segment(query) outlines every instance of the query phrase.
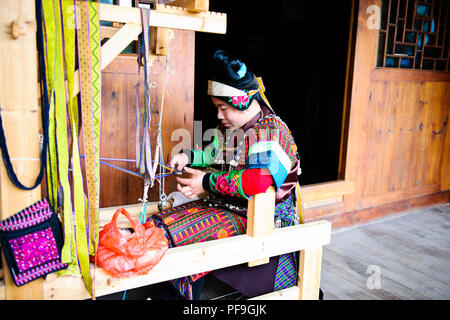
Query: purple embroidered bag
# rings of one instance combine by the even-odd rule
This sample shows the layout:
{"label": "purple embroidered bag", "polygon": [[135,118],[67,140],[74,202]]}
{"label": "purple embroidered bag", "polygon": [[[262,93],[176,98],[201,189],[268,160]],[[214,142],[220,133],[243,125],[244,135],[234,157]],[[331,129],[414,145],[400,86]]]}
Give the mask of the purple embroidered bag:
{"label": "purple embroidered bag", "polygon": [[53,272],[66,268],[67,264],[61,262],[61,251],[63,243],[63,239],[61,222],[53,212],[47,200],[43,199],[4,220],[0,222],[0,240],[7,264],[16,285],[20,286]]}

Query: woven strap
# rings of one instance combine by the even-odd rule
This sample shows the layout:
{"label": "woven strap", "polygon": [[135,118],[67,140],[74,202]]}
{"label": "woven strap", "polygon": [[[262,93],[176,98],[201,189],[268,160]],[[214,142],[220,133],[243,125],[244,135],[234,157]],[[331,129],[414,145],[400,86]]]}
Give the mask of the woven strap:
{"label": "woven strap", "polygon": [[73,201],[75,215],[74,226],[75,239],[73,239],[72,254],[77,257],[76,261],[72,261],[67,270],[61,271],[58,274],[73,275],[71,274],[79,275],[81,267],[86,277],[90,277],[87,271],[87,255],[85,235],[86,225],[86,221],[85,217],[86,213],[83,179],[81,169],[78,138],[79,134],[78,111],[77,97],[72,97],[74,83],[75,55],[75,35],[72,17],[74,8],[72,1],[62,1],[62,11],[64,26],[64,40],[66,71],[66,76],[69,92],[67,109],[68,111],[68,118],[73,141],[72,146],[72,167]]}
{"label": "woven strap", "polygon": [[140,137],[141,117],[140,102],[139,98],[140,78],[140,63],[138,60],[138,82],[136,86],[135,101],[136,124],[135,135],[135,160],[136,168],[139,168],[140,164]]}
{"label": "woven strap", "polygon": [[100,41],[98,11],[98,2],[77,1],[80,11],[80,24],[78,32],[78,43],[80,74],[80,91],[82,110],[84,149],[86,172],[86,179],[88,199],[89,233],[90,252],[93,253],[98,244],[98,217],[100,185],[100,136],[101,114],[101,84]]}
{"label": "woven strap", "polygon": [[[142,59],[144,66],[144,80],[145,78],[144,87],[144,113],[142,129],[142,141],[140,151],[139,173],[144,174],[149,175],[152,185],[155,174],[152,162],[152,154],[150,134],[151,111],[150,106],[150,95],[149,88],[150,74],[149,51],[150,48],[149,43],[149,26],[150,10],[141,7],[142,29],[142,39],[141,43]],[[157,156],[157,151],[154,155]],[[156,166],[156,161],[154,165]]]}
{"label": "woven strap", "polygon": [[[78,33],[78,45],[80,76],[80,92],[82,112],[85,164],[86,170],[86,180],[88,199],[88,215],[89,233],[88,237],[89,247],[89,253],[94,254],[98,244],[98,219],[100,184],[100,136],[101,114],[101,65],[100,58],[101,52],[99,28],[98,7],[98,2],[77,1],[77,5],[80,13]],[[89,270],[89,257],[87,253],[82,256],[84,261],[80,263],[84,280],[89,292],[91,290],[91,280],[88,276]],[[85,273],[82,264],[86,265]],[[83,217],[75,217],[81,221]]]}
{"label": "woven strap", "polygon": [[49,105],[49,117],[48,132],[49,136],[47,154],[47,190],[50,204],[56,211],[59,204],[58,201],[58,170],[56,144],[56,121],[54,99],[55,62],[57,39],[55,35],[56,31],[54,11],[52,1],[41,1],[37,1],[42,6],[42,27],[45,27],[45,33],[41,33],[44,45],[44,52],[46,63],[45,68],[47,90],[47,92],[50,98]]}

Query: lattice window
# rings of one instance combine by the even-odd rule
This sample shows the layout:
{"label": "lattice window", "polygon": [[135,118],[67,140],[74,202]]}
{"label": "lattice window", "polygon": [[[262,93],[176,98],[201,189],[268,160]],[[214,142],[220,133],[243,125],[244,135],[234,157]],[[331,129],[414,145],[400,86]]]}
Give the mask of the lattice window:
{"label": "lattice window", "polygon": [[450,0],[430,0],[426,1],[402,0],[383,0],[382,3],[377,67],[419,69],[442,71],[449,71],[450,13]]}

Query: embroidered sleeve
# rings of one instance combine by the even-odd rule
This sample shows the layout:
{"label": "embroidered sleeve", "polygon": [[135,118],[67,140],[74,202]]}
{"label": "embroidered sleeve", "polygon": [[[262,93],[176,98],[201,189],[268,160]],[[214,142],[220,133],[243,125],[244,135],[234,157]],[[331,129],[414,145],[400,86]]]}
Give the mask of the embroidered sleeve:
{"label": "embroidered sleeve", "polygon": [[259,126],[252,129],[249,133],[248,164],[247,168],[254,168],[265,169],[270,172],[277,190],[281,187],[296,160],[297,147],[289,130],[286,125],[277,118],[272,117],[264,121]]}
{"label": "embroidered sleeve", "polygon": [[225,195],[241,197],[247,199],[256,194],[265,192],[269,186],[273,184],[273,180],[272,177],[268,171],[264,169],[246,169],[242,170],[227,172],[209,173],[204,176],[204,180],[202,181],[203,187],[206,191],[220,193]]}
{"label": "embroidered sleeve", "polygon": [[244,192],[242,184],[242,177],[245,170],[239,170],[227,172],[216,172],[209,174],[209,187],[212,192],[214,192],[229,196],[242,197],[240,198],[251,199]]}

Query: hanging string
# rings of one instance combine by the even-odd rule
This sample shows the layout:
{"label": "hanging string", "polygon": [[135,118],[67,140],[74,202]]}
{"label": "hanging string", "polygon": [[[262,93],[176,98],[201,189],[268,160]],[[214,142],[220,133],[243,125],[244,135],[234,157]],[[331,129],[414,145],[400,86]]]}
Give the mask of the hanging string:
{"label": "hanging string", "polygon": [[[136,160],[132,159],[131,159],[109,158],[100,158],[100,163],[102,164],[110,167],[124,172],[141,178],[145,178],[145,175],[126,169],[110,164],[102,160],[110,161],[125,162],[133,162]],[[165,171],[161,174],[155,176],[155,179],[159,179],[161,178],[183,173],[184,171],[178,169],[174,167],[172,167],[162,162],[159,162],[156,164],[170,171],[170,173],[165,173]],[[85,155],[80,155],[80,158],[85,159]],[[153,159],[152,162],[154,163]]]}
{"label": "hanging string", "polygon": [[19,180],[13,168],[7,146],[1,113],[1,105],[0,108],[0,145],[2,156],[8,176],[13,184],[17,187],[24,190],[32,190],[38,186],[41,183],[46,165],[47,159],[48,131],[49,117],[49,100],[47,88],[46,89],[47,83],[44,53],[43,32],[42,27],[41,2],[37,0],[36,4],[37,34],[38,50],[40,69],[39,67],[40,75],[40,82],[42,114],[43,136],[43,144],[41,152],[41,163],[39,173],[34,184],[30,187],[23,185]]}
{"label": "hanging string", "polygon": [[[167,52],[165,69],[163,87],[159,119],[158,128],[158,133],[157,140],[158,146],[156,147],[160,149],[160,158],[162,162],[164,162],[164,158],[162,142],[162,123],[163,123],[162,119],[164,111],[164,106],[165,96],[167,88],[167,84],[169,76],[169,68],[171,67],[170,52],[170,45],[173,35],[170,31],[169,36],[168,47]],[[166,202],[167,197],[165,193],[165,176],[166,178],[165,170],[166,168],[171,169],[164,165],[160,165],[160,173],[161,181],[158,180],[159,184],[159,194],[160,202],[159,209],[162,210],[165,200]]]}
{"label": "hanging string", "polygon": [[[156,169],[152,165],[152,154],[150,136],[150,124],[151,120],[150,97],[149,85],[150,73],[150,69],[149,52],[150,48],[149,43],[149,25],[150,13],[148,9],[140,8],[142,25],[141,42],[142,60],[144,67],[144,107],[142,142],[140,150],[139,171],[142,174],[146,174],[150,179],[150,185],[153,185],[154,176]],[[136,112],[140,111],[138,105],[139,101],[137,97],[136,104]],[[159,153],[155,152],[155,161],[158,154]]]}

